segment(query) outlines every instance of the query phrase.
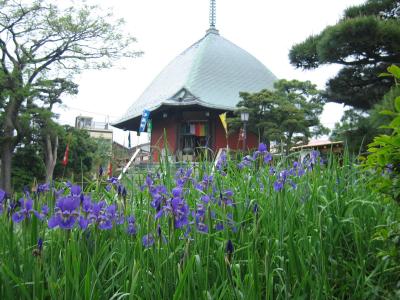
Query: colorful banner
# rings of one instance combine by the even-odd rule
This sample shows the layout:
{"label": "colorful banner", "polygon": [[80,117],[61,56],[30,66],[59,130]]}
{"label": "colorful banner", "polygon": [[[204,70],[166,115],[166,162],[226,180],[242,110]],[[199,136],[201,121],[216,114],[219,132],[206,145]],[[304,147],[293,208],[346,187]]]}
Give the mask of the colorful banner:
{"label": "colorful banner", "polygon": [[150,114],[150,112],[151,111],[144,109],[142,115],[142,117],[140,123],[139,133],[142,132],[146,131],[145,130],[146,125]]}
{"label": "colorful banner", "polygon": [[202,137],[207,136],[208,128],[208,124],[204,122],[200,122],[196,123],[189,123],[183,124],[182,131],[183,134],[192,135],[199,137]]}
{"label": "colorful banner", "polygon": [[199,137],[203,137],[206,136],[206,123],[196,123],[195,126],[195,135]]}
{"label": "colorful banner", "polygon": [[226,111],[225,113],[219,115],[221,122],[225,130],[226,134],[228,134],[228,128],[226,118],[226,113],[227,115]]}
{"label": "colorful banner", "polygon": [[152,132],[152,120],[150,119],[148,119],[147,126],[147,132],[150,133]]}
{"label": "colorful banner", "polygon": [[65,168],[68,163],[69,149],[69,144],[67,144],[66,148],[62,162],[62,164]]}

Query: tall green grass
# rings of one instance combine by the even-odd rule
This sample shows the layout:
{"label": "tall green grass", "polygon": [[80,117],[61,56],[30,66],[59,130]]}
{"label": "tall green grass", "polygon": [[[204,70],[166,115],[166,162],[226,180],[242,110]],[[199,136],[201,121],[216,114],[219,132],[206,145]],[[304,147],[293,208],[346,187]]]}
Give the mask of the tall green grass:
{"label": "tall green grass", "polygon": [[[237,169],[237,161],[228,161],[223,174],[215,172],[216,191],[233,190],[235,207],[208,208],[207,219],[212,226],[211,209],[215,211],[215,218],[223,220],[228,212],[233,214],[236,230],[228,229],[218,232],[211,226],[208,234],[200,233],[193,227],[188,236],[184,236],[184,230],[175,230],[167,219],[162,219],[162,231],[164,238],[158,238],[156,224],[148,190],[140,190],[145,174],[138,174],[124,181],[128,191],[125,214],[135,214],[137,229],[137,236],[127,236],[125,226],[118,226],[107,232],[94,228],[83,232],[77,229],[69,231],[59,229],[49,230],[46,223],[33,218],[21,224],[13,224],[7,214],[0,215],[0,299],[290,299],[392,299],[399,296],[400,266],[381,254],[390,247],[385,239],[376,238],[378,233],[399,223],[399,207],[392,203],[383,203],[378,195],[367,188],[367,179],[348,158],[338,161],[331,158],[327,166],[318,166],[295,180],[297,188],[286,185],[283,191],[277,192],[273,189],[274,177],[260,161],[242,170]],[[109,202],[116,201],[123,209],[123,200],[117,197],[113,191],[109,193],[104,190],[104,182],[88,184],[86,191],[91,192],[94,199],[105,199]],[[171,189],[174,185],[172,166],[162,164],[160,182]],[[212,164],[200,163],[194,167],[194,177],[200,181],[202,175],[212,173]],[[201,193],[188,183],[186,198],[192,209],[198,201]],[[144,248],[141,238],[150,231],[156,236],[154,247]],[[54,208],[54,195],[49,194],[36,200],[36,205],[47,203]],[[43,249],[39,254],[36,250],[39,236],[44,240]],[[235,248],[231,256],[226,248],[229,239]],[[282,160],[277,168],[282,168],[288,163]]]}

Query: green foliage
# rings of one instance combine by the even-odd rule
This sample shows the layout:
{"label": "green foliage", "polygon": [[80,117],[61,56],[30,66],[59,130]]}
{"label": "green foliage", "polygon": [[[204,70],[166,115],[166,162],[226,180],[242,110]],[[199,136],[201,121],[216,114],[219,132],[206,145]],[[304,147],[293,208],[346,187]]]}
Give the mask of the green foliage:
{"label": "green foliage", "polygon": [[[210,218],[211,212],[217,205],[210,200],[206,218],[210,223],[224,220],[227,212],[231,212],[237,229],[211,230],[207,233],[198,232],[193,224],[191,231],[175,229],[164,217],[160,227],[162,236],[158,236],[154,216],[156,212],[150,205],[151,195],[147,189],[141,189],[147,174],[136,174],[124,182],[129,192],[125,205],[114,189],[106,191],[104,182],[91,182],[84,191],[95,201],[104,200],[124,210],[125,216],[135,214],[137,235],[127,235],[126,225],[115,226],[110,230],[101,230],[96,226],[91,226],[84,231],[77,228],[71,230],[49,229],[46,220],[40,221],[33,216],[19,224],[12,223],[8,214],[0,214],[0,299],[7,299],[350,299],[395,299],[399,297],[399,264],[387,259],[389,253],[399,251],[390,231],[398,225],[400,207],[392,203],[382,203],[379,195],[366,186],[367,179],[345,156],[341,163],[332,159],[326,169],[317,165],[313,170],[296,179],[296,191],[289,187],[277,194],[272,187],[276,177],[270,173],[268,165],[256,167],[256,163],[241,170],[237,169],[237,161],[229,161],[224,175],[216,171],[211,189],[216,189],[218,199],[221,190],[231,189],[234,195],[235,206],[223,206],[215,210],[215,219]],[[190,179],[184,187],[186,201],[194,210],[203,195],[194,185],[202,181],[204,172],[212,170],[212,164],[195,165]],[[158,169],[152,174],[156,184],[166,185],[170,194],[175,179],[173,169],[165,169],[164,173]],[[36,196],[34,202],[37,207],[46,204],[52,209],[55,201],[54,192]],[[155,244],[149,248],[142,247],[142,237],[150,232],[155,234]],[[227,254],[227,240],[232,241],[234,247],[231,255]],[[38,237],[43,238],[43,248],[39,250],[37,244]],[[274,160],[274,167],[282,166],[285,162]],[[158,180],[154,173],[163,174]]]}
{"label": "green foliage", "polygon": [[30,187],[36,182],[42,182],[45,178],[45,167],[42,158],[40,154],[41,148],[33,144],[29,144],[22,147],[17,148],[15,153],[13,157],[13,166],[14,166],[12,171],[13,185],[16,190],[22,190],[24,186]]}
{"label": "green foliage", "polygon": [[105,169],[113,158],[113,145],[111,139],[95,138],[97,139],[93,139],[97,146],[97,149],[93,156],[93,173],[97,173],[97,171],[101,165],[104,169]]}
{"label": "green foliage", "polygon": [[377,125],[371,121],[371,116],[361,111],[350,109],[345,111],[339,123],[335,123],[335,127],[332,131],[330,138],[335,141],[344,141],[346,145],[349,152],[356,155],[365,151],[368,144],[372,141],[373,137],[380,133]]}
{"label": "green foliage", "polygon": [[391,87],[391,82],[387,78],[375,76],[384,71],[391,63],[400,63],[400,19],[396,17],[391,18],[385,17],[399,2],[395,0],[370,0],[363,4],[347,9],[343,18],[335,25],[326,27],[320,34],[311,36],[303,42],[293,46],[290,52],[289,57],[292,64],[299,68],[308,69],[313,69],[325,64],[338,64],[344,66],[336,76],[328,81],[325,96],[328,102],[334,102],[343,103],[361,109],[370,109],[375,103],[379,102]]}
{"label": "green foliage", "polygon": [[[60,136],[58,151],[58,162],[54,171],[54,177],[59,179],[68,178],[78,178],[80,181],[82,177],[86,177],[90,178],[94,167],[94,160],[98,146],[97,141],[90,137],[87,131],[68,126],[64,126],[65,130],[64,134]],[[63,159],[67,143],[69,144],[69,154],[68,163],[65,169],[61,162]]]}
{"label": "green foliage", "polygon": [[0,148],[5,150],[0,153],[3,162],[0,185],[9,191],[11,190],[11,157],[14,149],[26,139],[30,139],[29,116],[30,110],[45,107],[51,112],[54,104],[61,103],[61,97],[62,93],[77,94],[77,85],[70,80],[75,74],[89,68],[98,69],[110,67],[119,58],[136,57],[142,53],[131,48],[136,39],[123,32],[123,20],[114,18],[111,11],[103,9],[97,6],[89,5],[84,1],[71,1],[69,6],[64,4],[57,6],[58,2],[45,0],[25,1],[0,1],[0,134]]}
{"label": "green foliage", "polygon": [[[289,81],[284,79],[274,83],[274,91],[266,90],[253,94],[247,93],[240,93],[243,100],[238,103],[237,107],[244,107],[250,112],[249,121],[249,129],[259,136],[261,142],[265,142],[268,144],[272,141],[282,143],[288,152],[293,144],[299,141],[305,142],[312,136],[321,135],[326,133],[327,129],[322,126],[319,120],[319,116],[322,112],[323,108],[323,103],[320,94],[315,85],[308,81],[303,82],[296,80]],[[241,125],[240,116],[230,120],[231,128],[236,129]]]}
{"label": "green foliage", "polygon": [[[394,110],[385,110],[380,113],[393,117],[393,120],[383,128],[390,130],[391,134],[380,135],[374,138],[373,142],[369,145],[368,150],[371,154],[367,156],[364,166],[373,172],[373,175],[371,183],[377,190],[397,201],[400,202],[400,96],[397,96],[394,100]],[[397,85],[400,80],[400,67],[393,65],[388,68],[388,74],[394,78]]]}

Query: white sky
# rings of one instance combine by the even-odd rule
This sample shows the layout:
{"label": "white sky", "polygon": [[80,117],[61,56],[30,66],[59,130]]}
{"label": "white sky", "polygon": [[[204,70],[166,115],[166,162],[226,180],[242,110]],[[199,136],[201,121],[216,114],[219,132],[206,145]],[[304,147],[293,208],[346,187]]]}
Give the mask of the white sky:
{"label": "white sky", "polygon": [[[73,125],[77,115],[93,116],[95,121],[104,122],[108,117],[111,122],[116,121],[140,95],[164,67],[181,52],[203,37],[209,26],[209,0],[90,0],[105,8],[112,7],[115,15],[126,19],[126,30],[137,38],[136,49],[145,52],[140,58],[122,60],[114,69],[95,71],[86,71],[74,80],[79,84],[79,92],[77,96],[65,98],[63,107],[56,109],[60,114],[60,123]],[[222,36],[254,55],[279,78],[305,80],[309,80],[323,88],[327,79],[334,76],[339,69],[338,66],[323,67],[313,71],[296,70],[289,64],[288,53],[293,44],[301,42],[312,34],[317,34],[327,26],[335,24],[340,18],[345,8],[365,2],[365,0],[239,0],[217,0],[217,17],[216,26]],[[343,110],[341,105],[327,104],[321,119],[325,126],[332,128],[335,122],[339,120]],[[114,128],[114,139],[127,146],[127,133]]]}

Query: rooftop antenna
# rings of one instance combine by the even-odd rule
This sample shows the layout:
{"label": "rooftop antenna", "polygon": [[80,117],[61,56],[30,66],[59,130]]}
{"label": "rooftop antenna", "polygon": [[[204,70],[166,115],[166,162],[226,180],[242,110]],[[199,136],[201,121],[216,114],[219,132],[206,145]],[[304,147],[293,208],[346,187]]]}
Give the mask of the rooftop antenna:
{"label": "rooftop antenna", "polygon": [[216,28],[216,0],[210,0],[210,6],[209,23],[210,26],[207,32],[208,33],[213,33],[218,34],[218,30]]}

